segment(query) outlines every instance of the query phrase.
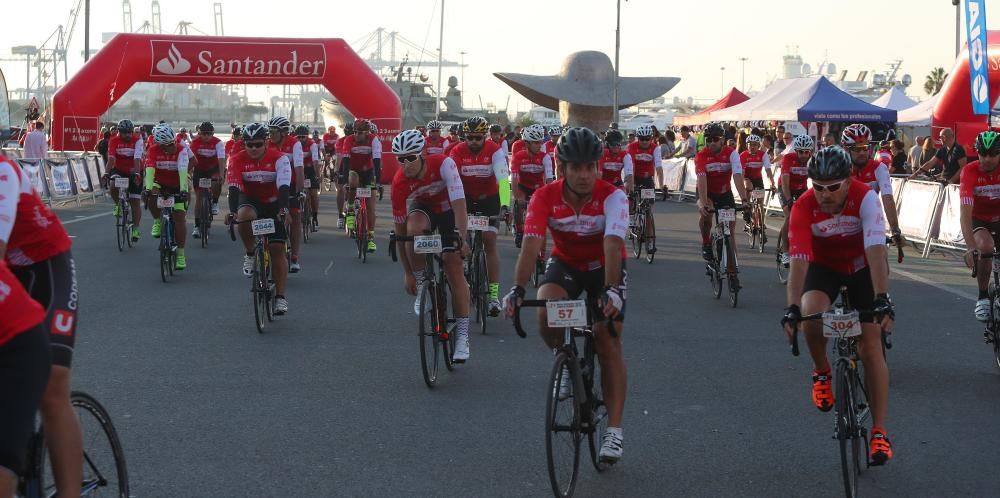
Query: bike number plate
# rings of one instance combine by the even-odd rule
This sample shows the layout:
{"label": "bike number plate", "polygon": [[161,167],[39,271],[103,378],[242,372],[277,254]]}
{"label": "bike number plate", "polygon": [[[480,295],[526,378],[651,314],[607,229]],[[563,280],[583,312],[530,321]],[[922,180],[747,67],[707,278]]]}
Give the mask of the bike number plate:
{"label": "bike number plate", "polygon": [[489,221],[488,217],[482,216],[468,216],[468,225],[469,229],[477,231],[484,231],[488,229],[489,225]]}
{"label": "bike number plate", "polygon": [[655,190],[653,189],[641,189],[640,196],[641,199],[655,199]]}
{"label": "bike number plate", "polygon": [[765,191],[761,189],[756,189],[751,192],[751,195],[752,199],[756,200],[760,200],[764,198],[765,196]]}
{"label": "bike number plate", "polygon": [[274,219],[268,218],[264,219],[252,220],[252,231],[254,236],[264,235],[271,234],[275,233],[275,226]]}
{"label": "bike number plate", "polygon": [[311,188],[311,180],[309,179],[304,179],[304,183],[303,184],[304,188]]}
{"label": "bike number plate", "polygon": [[735,210],[731,209],[723,209],[718,211],[719,217],[719,222],[731,222],[735,221]]}
{"label": "bike number plate", "polygon": [[356,190],[356,197],[361,198],[371,198],[371,189],[366,187],[364,188],[360,188]]}
{"label": "bike number plate", "polygon": [[114,186],[117,188],[128,188],[129,186],[129,178],[117,177],[114,180]]}
{"label": "bike number plate", "polygon": [[551,301],[546,303],[547,320],[548,326],[553,328],[576,327],[587,327],[587,321],[585,301],[581,300],[566,300],[564,301]]}
{"label": "bike number plate", "polygon": [[417,254],[434,254],[442,252],[442,243],[440,235],[434,235],[414,236],[414,252]]}
{"label": "bike number plate", "polygon": [[849,313],[842,313],[828,312],[823,314],[824,336],[829,338],[852,337],[861,335],[862,331],[858,312],[854,311]]}
{"label": "bike number plate", "polygon": [[175,204],[175,201],[173,197],[163,198],[158,196],[157,201],[157,207],[162,208],[173,208]]}
{"label": "bike number plate", "polygon": [[198,183],[199,188],[210,188],[212,185],[212,180],[209,178],[200,178],[199,181],[199,185]]}

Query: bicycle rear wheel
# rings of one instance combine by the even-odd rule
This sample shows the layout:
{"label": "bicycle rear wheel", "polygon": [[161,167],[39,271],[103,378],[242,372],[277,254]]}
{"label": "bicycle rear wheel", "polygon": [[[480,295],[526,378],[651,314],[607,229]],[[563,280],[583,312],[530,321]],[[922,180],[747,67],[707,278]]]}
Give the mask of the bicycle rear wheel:
{"label": "bicycle rear wheel", "polygon": [[[71,401],[80,424],[84,453],[81,489],[81,496],[116,496],[122,498],[129,498],[129,485],[126,461],[119,437],[107,412],[97,400],[83,392],[71,392]],[[55,482],[50,480],[45,482]]]}
{"label": "bicycle rear wheel", "polygon": [[122,232],[125,239],[127,247],[131,248],[135,245],[131,237],[131,232],[133,221],[131,218],[131,208],[126,202],[126,208],[123,214],[123,223]]}
{"label": "bicycle rear wheel", "polygon": [[442,352],[441,343],[438,338],[437,327],[437,313],[433,301],[433,284],[429,282],[421,287],[418,322],[418,336],[420,344],[420,353],[423,379],[429,388],[433,388],[438,379],[439,365],[439,357]]}
{"label": "bicycle rear wheel", "polygon": [[160,274],[162,282],[166,283],[168,274],[170,274],[168,267],[170,263],[170,251],[167,240],[161,236],[159,251]]}
{"label": "bicycle rear wheel", "polygon": [[599,458],[599,452],[602,442],[602,438],[607,429],[608,423],[608,414],[607,407],[603,399],[600,368],[594,352],[592,351],[593,343],[589,341],[585,347],[584,357],[587,358],[582,377],[584,382],[584,387],[590,395],[588,398],[590,410],[587,431],[588,439],[592,465],[599,473],[609,468],[609,464],[601,462]]}
{"label": "bicycle rear wheel", "polygon": [[836,368],[836,418],[837,436],[840,452],[841,470],[846,496],[850,498],[856,497],[858,493],[858,478],[860,474],[861,443],[862,437],[858,425],[856,407],[854,400],[854,392],[856,388],[854,381],[854,373],[850,370],[845,362],[839,362]]}
{"label": "bicycle rear wheel", "polygon": [[[561,351],[556,357],[547,387],[546,419],[545,423],[546,435],[546,452],[548,472],[552,489],[556,496],[567,497],[573,496],[579,470],[580,452],[582,439],[581,424],[580,401],[578,396],[576,380],[580,374],[575,357]],[[564,383],[568,384],[566,388],[559,387]],[[562,380],[567,374],[569,379]]]}
{"label": "bicycle rear wheel", "polygon": [[312,212],[311,207],[311,200],[307,197],[302,200],[303,204],[301,215],[302,238],[304,243],[308,243],[310,237],[311,229]]}

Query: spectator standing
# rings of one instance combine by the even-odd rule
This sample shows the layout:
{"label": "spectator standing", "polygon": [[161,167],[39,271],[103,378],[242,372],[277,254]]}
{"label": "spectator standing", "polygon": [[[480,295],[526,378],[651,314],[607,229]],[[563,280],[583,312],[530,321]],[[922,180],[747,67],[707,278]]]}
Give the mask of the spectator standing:
{"label": "spectator standing", "polygon": [[25,138],[23,150],[23,157],[29,159],[45,159],[48,149],[47,138],[44,131],[44,124],[40,121],[34,122],[34,128]]}
{"label": "spectator standing", "polygon": [[682,139],[680,145],[674,157],[683,158],[693,158],[697,153],[698,146],[697,144],[697,140],[691,133],[689,126],[681,126],[681,135]]}
{"label": "spectator standing", "polygon": [[105,165],[108,161],[108,144],[111,136],[111,132],[104,127],[102,139],[96,145],[95,149],[101,156],[103,159]]}
{"label": "spectator standing", "polygon": [[[775,137],[776,137],[774,146],[775,156],[783,155],[787,145],[791,143],[791,138],[785,140],[786,133],[784,125],[779,125],[776,129]],[[791,134],[786,134],[790,137],[791,137]]]}
{"label": "spectator standing", "polygon": [[924,142],[926,137],[922,136],[916,136],[914,145],[910,149],[908,155],[908,163],[913,169],[917,165],[922,164],[927,161],[921,161],[919,160]]}
{"label": "spectator standing", "polygon": [[890,171],[890,174],[905,174],[906,172],[907,155],[904,151],[904,144],[899,140],[892,140],[890,144],[890,149],[892,156]]}
{"label": "spectator standing", "polygon": [[967,154],[963,147],[956,142],[954,131],[950,129],[945,129],[939,134],[943,145],[938,149],[933,158],[926,162],[916,169],[910,178],[913,178],[923,171],[931,176],[941,175],[941,179],[949,183],[958,183],[960,171],[967,164]]}
{"label": "spectator standing", "polygon": [[823,146],[828,147],[833,145],[837,145],[837,138],[835,133],[831,132],[827,132],[824,136],[824,141]]}

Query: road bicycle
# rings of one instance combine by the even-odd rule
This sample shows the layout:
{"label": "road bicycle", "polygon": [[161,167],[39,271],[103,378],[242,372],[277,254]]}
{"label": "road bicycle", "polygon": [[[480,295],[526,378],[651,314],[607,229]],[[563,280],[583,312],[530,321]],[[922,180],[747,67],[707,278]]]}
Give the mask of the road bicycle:
{"label": "road bicycle", "polygon": [[167,283],[167,276],[173,276],[176,262],[176,251],[178,247],[175,240],[175,234],[173,216],[174,207],[177,199],[181,198],[181,194],[165,194],[161,193],[156,199],[157,206],[161,211],[161,233],[158,253],[159,257],[160,273],[162,282]]}
{"label": "road bicycle", "polygon": [[199,229],[202,249],[207,247],[209,242],[211,225],[214,217],[212,213],[212,184],[220,180],[208,178],[199,178],[198,184],[196,188],[198,201],[195,211],[195,221],[196,225]]}
{"label": "road bicycle", "polygon": [[750,222],[746,231],[748,236],[751,249],[756,248],[759,253],[763,254],[767,243],[767,239],[765,219],[766,218],[765,201],[767,190],[761,189],[755,189],[750,192],[750,196],[752,200]]}
{"label": "road bicycle", "polygon": [[979,259],[992,259],[992,270],[988,288],[990,304],[989,317],[986,322],[984,334],[984,339],[986,343],[991,345],[994,353],[994,361],[998,368],[1000,368],[1000,250],[995,246],[992,254],[987,254],[981,255],[975,250],[972,277],[976,279],[978,265],[976,264]]}
{"label": "road bicycle", "polygon": [[115,217],[115,222],[117,241],[117,247],[120,252],[127,248],[133,247],[131,233],[133,225],[131,208],[129,202],[129,195],[127,191],[131,180],[130,177],[116,176],[111,177],[115,187],[118,191],[119,200],[117,204],[118,208],[118,213]]}
{"label": "road bicycle", "polygon": [[731,306],[735,308],[738,303],[738,297],[741,287],[738,276],[738,263],[735,250],[730,239],[732,234],[730,224],[735,222],[735,212],[745,210],[745,207],[731,208],[709,209],[708,211],[715,214],[715,226],[712,231],[711,242],[713,259],[706,263],[706,274],[709,278],[716,300],[721,297],[724,280],[728,288]]}
{"label": "road bicycle", "polygon": [[652,264],[655,253],[655,235],[647,236],[647,226],[652,220],[652,204],[656,196],[655,189],[645,188],[634,190],[631,196],[631,203],[635,208],[630,220],[628,238],[631,242],[633,254],[637,260],[641,258],[644,248],[646,249],[646,262]]}
{"label": "road bicycle", "polygon": [[250,277],[251,283],[250,294],[255,326],[258,332],[263,333],[267,322],[272,322],[274,318],[274,312],[277,296],[269,247],[270,241],[269,236],[275,232],[276,223],[280,223],[272,217],[241,222],[233,220],[229,222],[230,236],[233,241],[237,240],[235,229],[237,224],[250,223],[255,242],[253,250],[253,269]]}

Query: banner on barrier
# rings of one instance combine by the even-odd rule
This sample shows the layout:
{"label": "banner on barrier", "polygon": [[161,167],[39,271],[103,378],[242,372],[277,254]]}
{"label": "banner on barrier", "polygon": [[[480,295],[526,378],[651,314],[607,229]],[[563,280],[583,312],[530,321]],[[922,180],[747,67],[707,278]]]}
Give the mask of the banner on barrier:
{"label": "banner on barrier", "polygon": [[85,158],[87,171],[90,182],[94,190],[97,191],[100,185],[100,180],[103,174],[103,159],[99,156],[86,156]]}
{"label": "banner on barrier", "polygon": [[960,197],[958,185],[948,185],[943,192],[941,203],[941,213],[938,232],[936,237],[940,242],[951,245],[964,246],[965,244],[964,236],[961,229],[960,212]]}
{"label": "banner on barrier", "polygon": [[673,191],[679,191],[684,184],[684,180],[686,163],[686,159],[669,159],[662,162],[663,172],[663,178],[664,184],[660,187],[664,187],[668,190]]}
{"label": "banner on barrier", "polygon": [[69,160],[64,159],[62,160],[46,160],[46,165],[49,171],[51,180],[51,198],[60,198],[73,196],[75,192],[71,175]]}
{"label": "banner on barrier", "polygon": [[17,163],[29,178],[35,190],[39,195],[43,199],[52,197],[45,176],[42,160],[38,159],[18,159]]}
{"label": "banner on barrier", "polygon": [[694,160],[686,160],[685,163],[683,183],[683,192],[695,195],[697,194],[697,175],[695,169],[695,164]]}
{"label": "banner on barrier", "polygon": [[897,177],[891,177],[891,183],[894,199],[896,206],[898,212],[901,202],[903,187],[907,180],[905,178]]}
{"label": "banner on barrier", "polygon": [[92,185],[87,174],[87,165],[84,158],[75,158],[70,160],[70,165],[72,166],[72,170],[77,186],[78,192],[85,193],[93,192]]}
{"label": "banner on barrier", "polygon": [[941,190],[941,185],[937,183],[920,181],[908,181],[903,184],[901,196],[901,204],[899,208],[898,217],[900,230],[906,238],[924,241],[931,236],[931,226],[938,203]]}

